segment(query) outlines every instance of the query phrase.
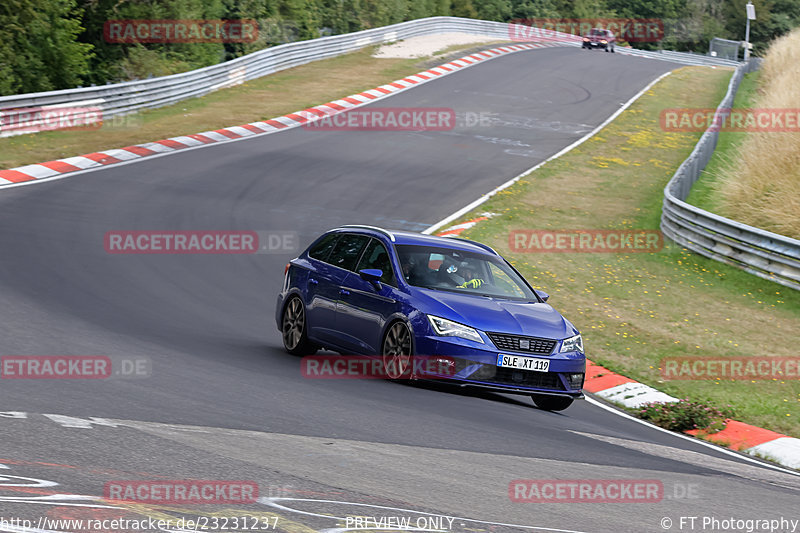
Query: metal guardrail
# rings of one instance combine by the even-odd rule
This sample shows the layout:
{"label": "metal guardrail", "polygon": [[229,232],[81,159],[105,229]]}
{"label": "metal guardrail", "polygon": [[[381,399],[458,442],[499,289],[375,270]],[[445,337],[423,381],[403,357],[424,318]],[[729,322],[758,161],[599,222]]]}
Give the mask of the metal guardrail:
{"label": "metal guardrail", "polygon": [[[466,33],[510,41],[514,35],[529,36],[529,40],[579,46],[581,41],[578,36],[551,31],[533,31],[528,27],[503,23],[453,17],[430,17],[369,30],[285,44],[258,51],[227,62],[183,73],[143,80],[93,87],[6,96],[0,97],[0,116],[4,110],[24,108],[59,107],[68,119],[71,113],[63,112],[63,108],[92,106],[98,108],[104,118],[172,104],[187,99],[202,96],[218,89],[232,86],[286,69],[314,61],[344,54],[374,44],[380,44],[419,36],[455,32]],[[627,49],[618,49],[623,53],[690,64],[699,64],[729,66],[737,63],[722,59],[675,52],[655,52]]]}
{"label": "metal guardrail", "polygon": [[[685,202],[691,189],[710,159],[717,144],[719,134],[712,125],[703,135],[688,158],[683,162],[665,188],[661,224],[662,232],[678,244],[704,256],[738,267],[748,272],[800,291],[800,241],[743,224],[711,213]],[[736,69],[729,83],[727,94],[718,107],[716,112],[732,107],[735,95],[744,74],[759,68],[760,60],[752,60]]]}
{"label": "metal guardrail", "polygon": [[728,59],[685,52],[678,52],[666,50],[652,51],[624,48],[618,48],[617,51],[625,54],[654,59],[659,59],[681,63],[688,65],[707,66],[723,66],[736,67],[741,63]]}

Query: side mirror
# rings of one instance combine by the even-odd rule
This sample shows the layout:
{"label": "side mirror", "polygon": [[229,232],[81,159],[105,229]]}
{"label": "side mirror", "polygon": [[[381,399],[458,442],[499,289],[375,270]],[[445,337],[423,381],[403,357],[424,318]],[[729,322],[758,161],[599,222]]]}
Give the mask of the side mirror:
{"label": "side mirror", "polygon": [[540,299],[546,303],[549,298],[549,294],[541,290],[535,289],[535,292]]}
{"label": "side mirror", "polygon": [[382,270],[378,269],[363,269],[359,271],[359,275],[363,280],[371,283],[376,286],[376,290],[380,288],[380,280],[383,274]]}

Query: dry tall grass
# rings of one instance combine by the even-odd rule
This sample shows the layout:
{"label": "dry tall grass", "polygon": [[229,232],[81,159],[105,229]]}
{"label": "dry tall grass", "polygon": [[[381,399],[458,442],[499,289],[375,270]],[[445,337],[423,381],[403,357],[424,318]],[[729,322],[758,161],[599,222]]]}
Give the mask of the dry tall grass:
{"label": "dry tall grass", "polygon": [[[787,236],[800,239],[800,132],[752,132],[746,136],[734,158],[719,180],[718,190],[720,194],[722,214],[741,222]],[[762,66],[759,89],[759,94],[756,98],[755,108],[800,110],[800,28],[775,41],[769,49]]]}

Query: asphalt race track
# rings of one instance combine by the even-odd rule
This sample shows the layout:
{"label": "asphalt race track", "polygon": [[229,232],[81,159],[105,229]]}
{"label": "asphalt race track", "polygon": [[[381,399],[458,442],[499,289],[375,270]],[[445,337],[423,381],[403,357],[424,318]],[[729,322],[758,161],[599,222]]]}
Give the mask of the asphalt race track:
{"label": "asphalt race track", "polygon": [[[679,516],[755,519],[796,519],[800,479],[631,421],[584,401],[559,414],[539,411],[525,398],[370,380],[308,380],[300,376],[298,359],[284,353],[274,321],[274,302],[290,252],[249,255],[113,255],[103,250],[104,233],[119,230],[241,230],[298,232],[301,248],[325,229],[349,222],[420,231],[583,136],[659,75],[680,65],[571,48],[551,48],[505,55],[375,103],[377,107],[453,107],[462,122],[455,130],[439,132],[326,132],[297,129],[101,169],[60,180],[0,191],[0,355],[97,355],[150,359],[151,376],[137,379],[81,380],[2,380],[0,390],[0,468],[0,517],[144,515],[154,509],[106,509],[100,501],[106,481],[124,479],[246,479],[260,483],[262,502],[236,507],[242,513],[277,517],[277,529],[292,533],[345,527],[334,518],[351,514],[419,517],[428,512],[457,518],[449,529],[463,531],[691,531]],[[520,479],[648,479],[663,482],[665,498],[661,502],[544,504],[510,502],[509,481]],[[78,421],[47,415],[105,419],[83,429]],[[198,516],[222,509],[193,509]],[[27,531],[1,524],[0,531]]]}

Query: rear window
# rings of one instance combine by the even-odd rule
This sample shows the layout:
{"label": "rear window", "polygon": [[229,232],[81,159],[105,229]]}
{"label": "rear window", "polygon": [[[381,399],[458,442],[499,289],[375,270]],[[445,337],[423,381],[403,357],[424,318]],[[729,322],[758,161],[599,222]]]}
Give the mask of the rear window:
{"label": "rear window", "polygon": [[340,235],[336,233],[332,233],[323,237],[311,247],[308,253],[309,257],[322,261],[325,261]]}
{"label": "rear window", "polygon": [[345,234],[340,237],[333,248],[326,262],[338,267],[348,270],[354,271],[362,251],[370,238],[366,235],[350,234]]}

